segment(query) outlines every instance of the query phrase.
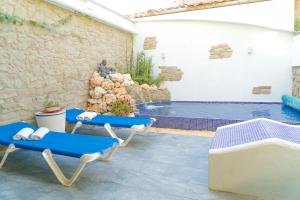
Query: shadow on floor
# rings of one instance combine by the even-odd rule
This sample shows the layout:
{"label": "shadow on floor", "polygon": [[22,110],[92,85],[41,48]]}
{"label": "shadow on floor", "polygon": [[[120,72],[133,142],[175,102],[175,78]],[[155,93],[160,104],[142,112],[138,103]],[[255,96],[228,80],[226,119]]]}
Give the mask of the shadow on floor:
{"label": "shadow on floor", "polygon": [[[12,154],[4,167],[0,172],[0,199],[38,199],[42,200],[55,199],[84,199],[89,200],[98,199],[112,200],[116,199],[121,200],[157,200],[161,199],[180,200],[249,200],[253,198],[225,193],[213,192],[207,189],[208,176],[207,171],[207,154],[212,138],[195,136],[148,133],[144,136],[136,136],[127,147],[119,149],[108,162],[95,162],[88,166],[82,174],[80,179],[72,187],[68,188],[60,185],[39,152],[22,151]],[[62,156],[54,156],[67,175],[71,175],[80,160]],[[81,128],[76,132],[108,136],[103,129],[98,129]],[[127,134],[123,132],[118,133],[125,137]]]}

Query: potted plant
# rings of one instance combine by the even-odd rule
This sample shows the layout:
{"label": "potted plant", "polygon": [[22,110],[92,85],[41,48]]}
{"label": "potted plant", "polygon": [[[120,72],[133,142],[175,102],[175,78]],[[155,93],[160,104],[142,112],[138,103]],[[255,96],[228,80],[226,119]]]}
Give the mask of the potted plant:
{"label": "potted plant", "polygon": [[124,98],[117,99],[111,106],[111,112],[113,115],[120,116],[134,116],[134,107],[130,101],[127,97],[122,97]]}
{"label": "potted plant", "polygon": [[66,111],[62,105],[61,107],[60,101],[52,99],[50,96],[49,94],[45,96],[43,105],[44,107],[42,110],[35,113],[36,120],[39,127],[46,127],[50,129],[52,131],[64,132],[65,131]]}
{"label": "potted plant", "polygon": [[61,103],[60,105],[60,101],[57,100],[55,101],[51,99],[49,94],[45,96],[44,103],[44,112],[47,113],[51,113],[60,111],[62,108]]}

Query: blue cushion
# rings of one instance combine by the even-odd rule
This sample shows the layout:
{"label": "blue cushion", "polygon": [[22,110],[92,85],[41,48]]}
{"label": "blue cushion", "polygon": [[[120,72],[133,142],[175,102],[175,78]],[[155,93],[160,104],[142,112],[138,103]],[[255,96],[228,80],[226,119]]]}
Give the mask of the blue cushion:
{"label": "blue cushion", "polygon": [[0,144],[5,145],[14,144],[18,148],[42,152],[46,149],[51,149],[52,153],[62,155],[80,158],[83,154],[101,153],[105,153],[109,149],[118,143],[118,140],[114,138],[98,137],[85,135],[73,134],[58,132],[50,132],[41,140],[12,140],[13,136],[20,130],[23,128],[28,127],[36,130],[37,128],[30,124],[23,122],[17,122],[11,124],[0,126]]}
{"label": "blue cushion", "polygon": [[292,108],[298,111],[300,111],[300,100],[299,98],[288,95],[283,95],[282,98],[282,102],[283,104]]}
{"label": "blue cushion", "polygon": [[[153,122],[154,121],[150,118],[142,117],[134,117],[114,116],[110,116],[98,115],[90,121],[83,120],[82,123],[88,125],[93,125],[104,126],[105,123],[109,123],[111,126],[116,127],[129,128],[133,126],[134,125],[141,125],[148,126],[152,124]],[[66,114],[66,118],[67,122],[75,124],[79,121],[76,118],[77,116],[85,111],[81,109],[76,109],[75,108],[67,110]]]}

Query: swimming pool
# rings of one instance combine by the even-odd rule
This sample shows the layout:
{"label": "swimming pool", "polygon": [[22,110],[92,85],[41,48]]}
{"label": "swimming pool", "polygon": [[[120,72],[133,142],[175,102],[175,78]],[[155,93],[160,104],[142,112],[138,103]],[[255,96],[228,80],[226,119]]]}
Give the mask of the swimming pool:
{"label": "swimming pool", "polygon": [[269,103],[261,102],[257,103],[233,102],[197,102],[175,101],[170,102],[151,103],[143,104],[139,104],[138,106],[139,112],[135,114],[138,116],[149,116],[157,118],[157,121],[154,125],[155,127],[194,130],[210,130],[214,131],[219,126],[230,124],[260,117],[267,118],[291,124],[300,124],[300,112],[288,107],[284,106],[280,103]]}

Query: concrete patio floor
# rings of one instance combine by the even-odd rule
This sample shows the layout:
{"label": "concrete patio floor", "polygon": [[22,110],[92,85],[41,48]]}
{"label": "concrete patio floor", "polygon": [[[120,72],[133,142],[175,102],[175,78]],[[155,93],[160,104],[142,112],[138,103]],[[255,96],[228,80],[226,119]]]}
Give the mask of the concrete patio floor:
{"label": "concrete patio floor", "polygon": [[[113,199],[124,200],[156,200],[160,199],[181,200],[249,200],[254,198],[250,197],[210,191],[207,186],[208,177],[207,168],[207,154],[212,138],[186,135],[147,133],[146,136],[136,136],[131,143],[127,147],[119,149],[108,162],[95,162],[89,165],[82,174],[80,179],[72,187],[68,188],[60,185],[39,152],[22,151],[12,154],[4,167],[0,172],[0,199],[38,199],[42,200],[55,199],[84,199],[89,200],[96,199],[115,200]],[[55,158],[67,175],[71,174],[79,162],[79,160],[56,155]],[[103,130],[82,128],[79,131],[86,134],[104,134]]]}

